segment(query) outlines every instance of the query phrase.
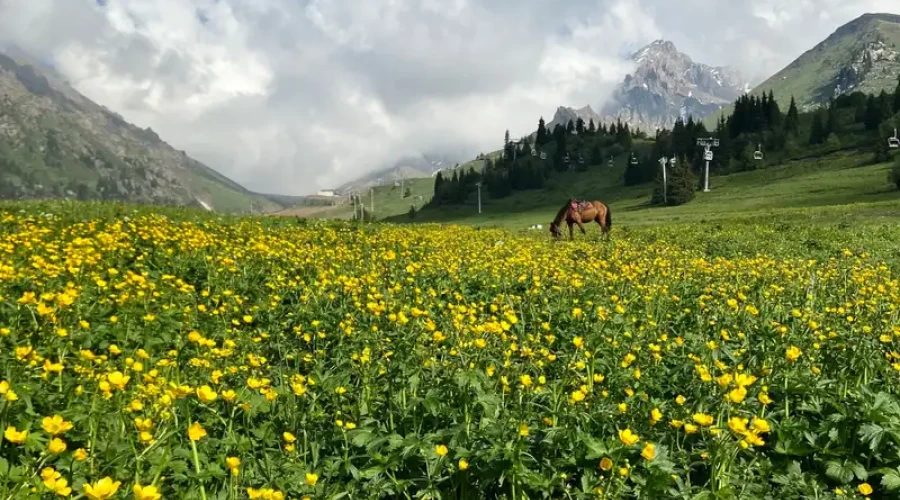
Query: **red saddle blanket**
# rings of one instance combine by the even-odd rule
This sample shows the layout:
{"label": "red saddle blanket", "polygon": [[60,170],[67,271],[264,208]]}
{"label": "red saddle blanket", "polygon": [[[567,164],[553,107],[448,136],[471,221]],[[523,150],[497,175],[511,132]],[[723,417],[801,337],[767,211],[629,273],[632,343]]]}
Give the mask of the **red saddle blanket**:
{"label": "red saddle blanket", "polygon": [[571,208],[576,211],[580,213],[586,208],[590,207],[590,203],[586,202],[582,202],[572,201],[571,204]]}

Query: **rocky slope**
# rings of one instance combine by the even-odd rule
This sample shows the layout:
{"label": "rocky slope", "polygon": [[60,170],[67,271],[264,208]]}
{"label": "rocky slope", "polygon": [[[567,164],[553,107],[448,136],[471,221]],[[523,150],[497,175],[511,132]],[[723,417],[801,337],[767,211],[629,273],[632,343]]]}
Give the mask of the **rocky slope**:
{"label": "rocky slope", "polygon": [[797,59],[781,71],[755,88],[753,94],[771,90],[784,109],[793,95],[802,111],[828,102],[833,96],[858,91],[877,94],[884,90],[891,92],[895,89],[900,71],[900,15],[890,14],[866,14],[838,28],[833,34]]}
{"label": "rocky slope", "polygon": [[690,116],[700,120],[729,104],[750,88],[747,82],[733,69],[722,67],[714,67],[695,62],[687,55],[678,51],[673,42],[658,40],[635,53],[632,58],[638,66],[616,90],[601,112],[605,122],[620,120],[649,133],[659,128],[671,128],[679,117],[686,119]]}
{"label": "rocky slope", "polygon": [[169,146],[152,129],[142,129],[128,123],[120,116],[89,100],[77,92],[52,70],[18,51],[0,52],[0,198],[19,198],[71,197],[75,198],[117,200],[140,203],[196,206],[218,211],[274,210],[280,208],[276,203],[252,193],[226,177]]}

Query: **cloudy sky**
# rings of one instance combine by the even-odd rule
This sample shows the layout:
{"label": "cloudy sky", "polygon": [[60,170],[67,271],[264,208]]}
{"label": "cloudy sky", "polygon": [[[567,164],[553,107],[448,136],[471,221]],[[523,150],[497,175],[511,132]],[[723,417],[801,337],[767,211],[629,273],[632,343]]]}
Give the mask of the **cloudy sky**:
{"label": "cloudy sky", "polygon": [[0,0],[0,43],[11,42],[50,62],[84,95],[116,111],[138,126],[154,128],[163,139],[252,189],[285,194],[302,194],[344,182],[405,155],[430,152],[469,155],[498,148],[506,128],[516,137],[532,132],[541,114],[549,120],[558,105],[598,107],[631,68],[622,56],[658,38],[668,39],[699,62],[738,67],[756,84],[829,35],[840,25],[866,12],[900,12],[897,0],[199,0]]}

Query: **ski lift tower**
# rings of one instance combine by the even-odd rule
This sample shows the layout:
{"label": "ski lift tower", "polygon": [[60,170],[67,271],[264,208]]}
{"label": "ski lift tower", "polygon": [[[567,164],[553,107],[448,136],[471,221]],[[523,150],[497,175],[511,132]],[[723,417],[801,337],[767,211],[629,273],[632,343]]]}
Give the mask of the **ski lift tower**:
{"label": "ski lift tower", "polygon": [[481,214],[482,212],[481,194],[481,190],[482,182],[477,182],[476,184],[478,196],[478,213]]}
{"label": "ski lift tower", "polygon": [[719,146],[719,139],[710,137],[711,138],[702,138],[697,141],[698,146],[704,147],[705,172],[704,173],[704,192],[709,192],[709,167],[710,161],[712,161],[714,156],[712,150],[712,148]]}
{"label": "ski lift tower", "polygon": [[[667,204],[667,185],[666,166],[668,162],[668,157],[661,157],[659,161],[662,171],[663,189],[664,203]],[[674,163],[674,157],[673,160]]]}

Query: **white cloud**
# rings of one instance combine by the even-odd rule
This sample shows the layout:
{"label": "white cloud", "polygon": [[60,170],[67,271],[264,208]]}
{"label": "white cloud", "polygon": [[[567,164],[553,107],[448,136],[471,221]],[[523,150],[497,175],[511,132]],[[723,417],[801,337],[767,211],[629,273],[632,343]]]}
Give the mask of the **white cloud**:
{"label": "white cloud", "polygon": [[11,41],[54,63],[79,91],[142,127],[152,126],[165,140],[255,190],[295,194],[339,184],[403,155],[434,151],[462,151],[469,154],[496,149],[506,128],[516,137],[530,132],[541,114],[549,120],[557,105],[599,105],[632,66],[620,56],[658,37],[670,39],[698,61],[734,65],[758,80],[776,71],[844,23],[865,12],[897,10],[894,0],[679,0],[596,0],[500,2],[481,0],[0,0],[0,41]]}

